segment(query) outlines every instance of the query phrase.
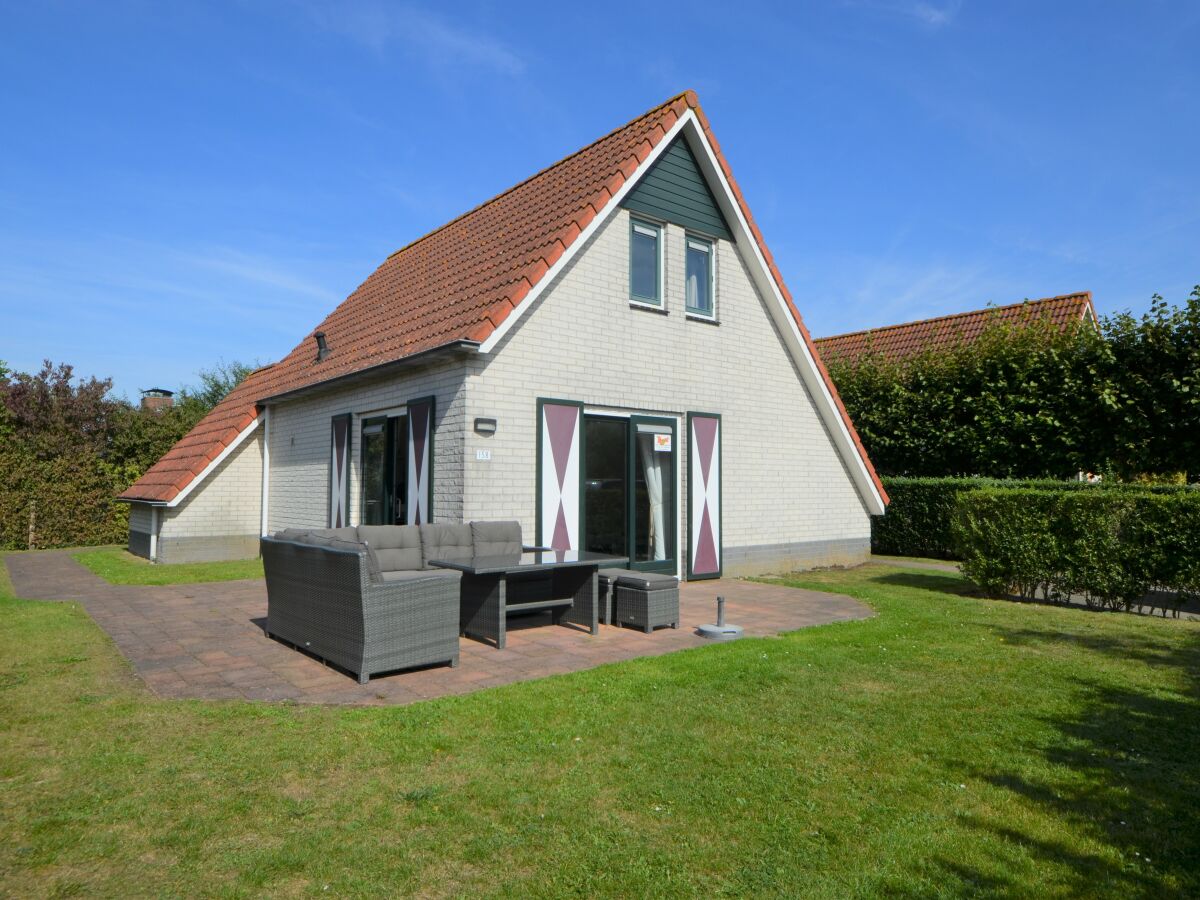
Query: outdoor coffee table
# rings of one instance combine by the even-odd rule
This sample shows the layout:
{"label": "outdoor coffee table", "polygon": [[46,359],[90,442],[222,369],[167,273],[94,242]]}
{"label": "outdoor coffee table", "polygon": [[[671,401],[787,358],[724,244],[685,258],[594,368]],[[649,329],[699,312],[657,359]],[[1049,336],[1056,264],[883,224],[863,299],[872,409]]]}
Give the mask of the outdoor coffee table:
{"label": "outdoor coffee table", "polygon": [[429,565],[462,571],[460,602],[460,630],[463,635],[495,643],[502,650],[506,642],[507,614],[551,610],[554,624],[570,624],[586,627],[592,635],[598,633],[598,606],[597,571],[600,566],[623,566],[629,558],[584,551],[534,550],[512,555],[480,557],[460,561],[431,560]]}

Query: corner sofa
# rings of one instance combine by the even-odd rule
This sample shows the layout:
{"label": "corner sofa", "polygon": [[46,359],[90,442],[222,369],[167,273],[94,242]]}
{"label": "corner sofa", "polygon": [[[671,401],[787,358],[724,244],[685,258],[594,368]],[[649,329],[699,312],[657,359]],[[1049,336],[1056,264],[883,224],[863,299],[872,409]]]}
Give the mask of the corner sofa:
{"label": "corner sofa", "polygon": [[459,664],[460,572],[430,566],[431,559],[464,560],[474,557],[522,553],[521,530],[518,522],[475,522],[461,525],[435,524],[416,526],[362,526],[328,529],[288,529],[260,540],[268,597],[267,633],[356,674],[360,683],[366,683],[372,674],[437,663]]}

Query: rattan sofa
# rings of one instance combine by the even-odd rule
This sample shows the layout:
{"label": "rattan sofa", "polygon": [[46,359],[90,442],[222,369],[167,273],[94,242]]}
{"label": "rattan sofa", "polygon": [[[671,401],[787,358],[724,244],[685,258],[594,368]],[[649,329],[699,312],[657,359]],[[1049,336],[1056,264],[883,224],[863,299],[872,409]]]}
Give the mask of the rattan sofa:
{"label": "rattan sofa", "polygon": [[460,572],[429,566],[432,559],[458,559],[522,551],[520,524],[515,522],[479,522],[463,525],[365,526],[330,529],[289,529],[260,540],[268,595],[267,634],[356,674],[361,684],[377,673],[440,663],[458,664],[460,619]]}

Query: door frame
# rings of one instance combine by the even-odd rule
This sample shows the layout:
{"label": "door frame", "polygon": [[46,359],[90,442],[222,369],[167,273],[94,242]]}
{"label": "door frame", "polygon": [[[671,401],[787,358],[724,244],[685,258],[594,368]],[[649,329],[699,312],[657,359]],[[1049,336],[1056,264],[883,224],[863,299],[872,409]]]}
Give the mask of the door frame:
{"label": "door frame", "polygon": [[[627,484],[632,486],[635,478],[636,420],[669,424],[672,429],[673,453],[675,457],[675,500],[671,523],[675,540],[674,568],[653,562],[636,564],[631,559],[629,566],[631,570],[664,572],[683,579],[683,555],[680,545],[684,515],[682,507],[684,490],[682,453],[679,437],[684,414],[623,411],[606,408],[595,408],[580,403],[581,416],[617,418],[628,420],[630,426],[627,441]],[[582,547],[586,544],[585,488],[584,469],[584,432],[582,418],[580,428],[581,443],[580,452],[580,541]],[[627,511],[627,548],[633,537],[633,517],[637,514],[631,502]],[[540,535],[541,481],[539,468],[537,501],[539,514],[538,530]],[[538,457],[540,466],[541,451],[540,438],[540,409],[539,405],[539,432]]]}
{"label": "door frame", "polygon": [[[635,491],[638,458],[637,437],[637,425],[641,423],[670,426],[672,436],[672,447],[671,454],[677,474],[680,467],[678,433],[678,419],[671,417],[638,413],[629,415],[628,456],[628,483],[631,493]],[[629,565],[632,570],[663,573],[678,572],[680,557],[678,536],[679,500],[677,493],[674,499],[674,513],[668,526],[674,545],[674,557],[662,562],[654,561],[635,562],[631,556]],[[628,549],[633,550],[637,542],[636,525],[636,503],[629,502],[627,513]]]}
{"label": "door frame", "polygon": [[[393,409],[362,415],[358,418],[359,455],[358,485],[360,498],[358,513],[358,524],[363,524],[366,516],[367,493],[365,489],[366,463],[366,443],[363,428],[382,421],[385,440],[383,478],[388,499],[388,512],[386,524],[391,524],[394,518],[396,498],[395,481],[395,454],[396,446],[399,441],[407,442],[409,429],[407,407],[398,407]],[[407,446],[405,452],[406,466],[408,453]],[[405,481],[407,491],[407,471]],[[402,420],[403,426],[396,420]]]}

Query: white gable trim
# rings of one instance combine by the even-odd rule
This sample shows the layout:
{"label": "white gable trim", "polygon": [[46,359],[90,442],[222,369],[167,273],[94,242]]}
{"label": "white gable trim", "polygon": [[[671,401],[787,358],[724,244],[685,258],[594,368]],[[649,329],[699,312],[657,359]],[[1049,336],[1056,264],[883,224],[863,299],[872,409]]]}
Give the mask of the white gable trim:
{"label": "white gable trim", "polygon": [[693,111],[689,108],[653,149],[631,177],[626,179],[622,186],[555,263],[543,276],[520,303],[480,346],[479,353],[490,353],[522,316],[548,288],[590,239],[621,205],[625,197],[683,129],[688,121],[695,119]]}
{"label": "white gable trim", "polygon": [[690,126],[684,133],[710,186],[715,181],[722,189],[714,193],[727,221],[732,225],[736,242],[744,257],[749,249],[752,263],[748,268],[757,287],[763,295],[774,298],[775,304],[768,304],[775,321],[810,393],[816,400],[817,410],[831,435],[870,513],[874,515],[885,514],[886,505],[872,477],[865,458],[859,450],[799,327],[790,305],[772,275],[760,248],[701,127],[689,110]]}
{"label": "white gable trim", "polygon": [[678,134],[683,134],[710,186],[717,185],[714,195],[733,232],[735,241],[743,253],[756,286],[763,296],[775,300],[767,305],[774,320],[826,427],[844,461],[869,513],[881,516],[887,507],[872,478],[864,456],[858,449],[791,311],[790,306],[771,274],[768,266],[693,110],[689,108],[591,222],[513,311],[480,346],[479,353],[491,353],[508,332],[550,286],[597,230],[620,209],[625,197],[649,170]]}
{"label": "white gable trim", "polygon": [[219,455],[215,458],[174,498],[166,503],[166,507],[176,507],[184,500],[232,453],[257,429],[262,417],[256,417],[232,442],[223,449]]}

